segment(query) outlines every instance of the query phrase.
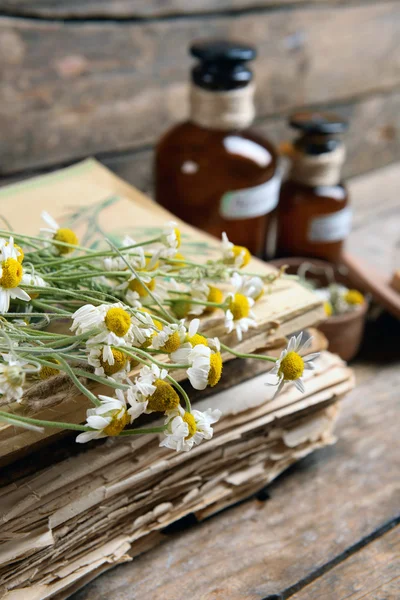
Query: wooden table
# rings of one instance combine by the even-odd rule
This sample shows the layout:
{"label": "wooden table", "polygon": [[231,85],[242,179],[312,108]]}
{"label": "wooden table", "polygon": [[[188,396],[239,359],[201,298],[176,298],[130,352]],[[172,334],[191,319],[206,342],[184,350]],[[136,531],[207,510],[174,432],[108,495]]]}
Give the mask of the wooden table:
{"label": "wooden table", "polygon": [[[370,324],[362,351],[354,366],[358,382],[356,389],[345,399],[337,427],[338,443],[319,451],[294,466],[260,494],[202,523],[165,533],[165,542],[151,551],[104,574],[73,596],[73,600],[242,600],[398,600],[400,596],[400,500],[399,479],[400,323],[387,315],[383,315],[375,322]],[[351,249],[390,274],[394,246],[400,239],[400,213],[398,191],[400,187],[400,167],[395,166],[351,182],[356,211],[355,228],[349,244]]]}

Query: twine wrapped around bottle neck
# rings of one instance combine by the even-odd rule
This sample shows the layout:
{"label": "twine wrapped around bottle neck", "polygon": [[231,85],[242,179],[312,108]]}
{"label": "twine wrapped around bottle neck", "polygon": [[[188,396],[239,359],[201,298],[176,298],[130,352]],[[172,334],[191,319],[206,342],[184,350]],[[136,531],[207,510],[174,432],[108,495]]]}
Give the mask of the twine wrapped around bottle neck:
{"label": "twine wrapped around bottle neck", "polygon": [[346,153],[344,144],[340,144],[332,151],[316,155],[306,154],[292,145],[290,154],[291,164],[289,175],[290,180],[312,187],[337,185],[341,179],[341,169],[345,159]]}
{"label": "twine wrapped around bottle neck", "polygon": [[202,127],[210,129],[222,130],[243,129],[251,125],[255,115],[254,100],[254,85],[248,85],[245,87],[229,91],[217,92],[219,91],[209,91],[193,84],[191,84],[190,94],[191,121]]}

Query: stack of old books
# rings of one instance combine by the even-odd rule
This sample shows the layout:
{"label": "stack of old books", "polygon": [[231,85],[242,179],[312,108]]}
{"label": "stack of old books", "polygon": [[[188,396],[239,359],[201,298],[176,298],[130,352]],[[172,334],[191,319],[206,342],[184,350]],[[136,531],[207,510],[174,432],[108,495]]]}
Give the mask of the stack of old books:
{"label": "stack of old books", "polygon": [[[204,330],[242,352],[259,351],[278,355],[285,345],[287,336],[301,329],[314,336],[312,351],[322,351],[315,370],[305,378],[306,392],[303,396],[292,386],[287,386],[278,398],[272,399],[273,389],[266,387],[266,364],[237,359],[226,363],[222,383],[211,395],[195,397],[195,408],[219,407],[223,416],[216,425],[213,439],[194,448],[191,452],[178,454],[159,447],[158,440],[150,436],[101,440],[85,447],[75,444],[73,436],[47,430],[44,434],[15,428],[7,424],[0,425],[0,514],[1,518],[0,563],[0,595],[8,600],[22,600],[66,597],[81,585],[113,564],[130,559],[162,540],[165,527],[191,513],[200,520],[256,492],[294,462],[314,450],[334,441],[333,430],[340,400],[353,384],[352,373],[340,359],[326,351],[326,342],[320,334],[309,329],[323,317],[323,310],[314,295],[293,280],[281,279],[271,288],[271,292],[257,307],[258,328],[249,331],[239,344],[233,334],[225,334],[221,317],[216,314],[203,323]],[[19,229],[33,234],[38,230],[41,208],[61,218],[68,209],[78,223],[82,215],[110,235],[128,234],[138,238],[141,231],[155,229],[172,217],[94,161],[86,161],[77,166],[4,189],[0,193],[2,215],[11,221],[16,209],[20,215]],[[39,383],[27,392],[24,405],[8,408],[43,419],[78,423],[84,421],[87,407],[85,398],[71,395],[62,375],[52,389]],[[214,251],[216,241],[183,224],[185,253],[208,254]],[[271,267],[254,259],[251,271],[273,272]],[[26,223],[21,223],[25,206],[35,206],[34,215],[26,215]]]}

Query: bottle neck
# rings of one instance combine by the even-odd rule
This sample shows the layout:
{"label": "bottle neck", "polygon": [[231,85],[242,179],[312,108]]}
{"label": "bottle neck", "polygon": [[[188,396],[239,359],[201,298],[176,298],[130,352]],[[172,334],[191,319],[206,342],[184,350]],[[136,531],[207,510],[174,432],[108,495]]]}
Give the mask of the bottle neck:
{"label": "bottle neck", "polygon": [[231,130],[244,129],[250,126],[254,119],[255,114],[254,101],[254,85],[251,84],[241,88],[228,91],[212,91],[206,90],[194,84],[191,84],[190,93],[190,120],[201,127],[209,129],[222,130]]}
{"label": "bottle neck", "polygon": [[334,150],[315,155],[307,154],[293,146],[290,157],[291,161],[291,167],[289,173],[289,180],[312,187],[337,185],[341,180],[341,171],[345,158],[345,148],[344,144],[339,144]]}

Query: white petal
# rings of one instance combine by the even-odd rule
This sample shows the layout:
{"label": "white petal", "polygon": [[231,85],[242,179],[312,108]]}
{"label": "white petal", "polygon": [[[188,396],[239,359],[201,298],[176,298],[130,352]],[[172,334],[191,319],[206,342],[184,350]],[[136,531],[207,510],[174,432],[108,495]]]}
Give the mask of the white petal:
{"label": "white petal", "polygon": [[193,337],[197,332],[199,327],[200,321],[199,319],[193,319],[190,323],[188,333],[189,333],[189,337]]}
{"label": "white petal", "polygon": [[10,295],[8,291],[0,288],[0,314],[4,314],[9,311],[10,301]]}
{"label": "white petal", "polygon": [[75,441],[78,443],[85,443],[90,441],[93,439],[97,439],[101,437],[102,437],[102,435],[100,431],[86,431],[88,432],[83,432],[81,433],[77,436]]}
{"label": "white petal", "polygon": [[10,297],[13,298],[17,298],[24,301],[29,301],[32,299],[31,298],[25,291],[20,288],[17,287],[15,288],[10,289]]}
{"label": "white petal", "polygon": [[59,225],[58,224],[50,214],[46,211],[42,211],[41,216],[41,217],[50,228],[55,232],[59,229]]}
{"label": "white petal", "polygon": [[305,391],[305,388],[303,383],[301,379],[296,379],[298,380],[294,380],[293,382],[297,389],[302,393],[306,392]]}

